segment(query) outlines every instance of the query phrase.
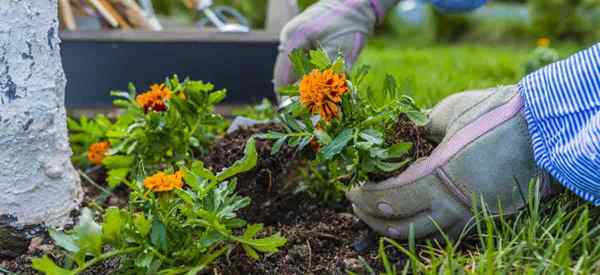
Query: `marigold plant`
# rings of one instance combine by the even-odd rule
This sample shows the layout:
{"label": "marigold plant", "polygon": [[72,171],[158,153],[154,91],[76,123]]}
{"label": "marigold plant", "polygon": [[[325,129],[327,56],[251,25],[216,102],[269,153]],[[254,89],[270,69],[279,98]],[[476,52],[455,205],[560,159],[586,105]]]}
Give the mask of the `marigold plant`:
{"label": "marigold plant", "polygon": [[[88,271],[101,262],[114,261],[118,263],[115,272],[119,274],[199,274],[203,271],[209,272],[211,264],[223,255],[227,255],[237,246],[241,247],[251,259],[259,259],[261,253],[276,253],[286,242],[279,232],[269,235],[261,234],[263,226],[259,224],[249,224],[238,216],[238,211],[249,205],[251,199],[237,195],[235,176],[253,169],[256,165],[257,155],[254,139],[249,139],[246,145],[244,158],[216,174],[204,167],[203,162],[195,162],[173,174],[163,171],[149,177],[142,183],[136,180],[127,184],[131,191],[128,206],[122,209],[114,207],[106,209],[100,224],[90,209],[83,209],[77,225],[73,229],[63,232],[50,229],[50,235],[57,247],[64,248],[67,260],[63,267],[59,266],[48,256],[32,260],[32,268],[50,275],[74,275]],[[172,190],[167,193],[148,192],[148,188],[158,192]],[[185,184],[181,183],[185,177]]]}
{"label": "marigold plant", "polygon": [[341,73],[335,73],[333,70],[329,69],[322,71],[316,69],[304,76],[301,81],[299,86],[300,96],[300,102],[309,109],[312,114],[318,114],[326,121],[331,121],[332,118],[338,116],[338,105],[341,101],[344,93],[348,92],[348,88],[346,84],[346,76]]}
{"label": "marigold plant", "polygon": [[[284,124],[285,133],[273,132],[259,135],[259,138],[276,140],[272,148],[273,155],[286,143],[302,151],[309,144],[316,156],[312,168],[312,172],[329,171],[325,173],[319,172],[324,182],[315,185],[313,179],[306,181],[315,186],[314,192],[329,193],[326,197],[338,199],[342,196],[331,194],[340,190],[339,186],[368,181],[372,175],[381,175],[398,170],[414,160],[409,154],[412,148],[411,140],[395,140],[385,135],[392,131],[399,119],[408,117],[416,127],[425,125],[428,121],[427,116],[419,109],[411,98],[402,94],[393,77],[386,76],[383,90],[374,90],[360,85],[367,74],[368,67],[357,67],[353,72],[347,71],[344,57],[340,53],[332,60],[323,49],[311,51],[295,50],[290,56],[294,70],[300,80],[293,85],[279,89],[280,95],[289,97],[291,103],[279,111],[278,120]],[[331,167],[337,167],[334,172]]]}
{"label": "marigold plant", "polygon": [[170,191],[174,189],[181,189],[183,186],[183,171],[178,171],[173,174],[167,174],[163,172],[159,172],[145,179],[143,184],[145,188],[151,191],[156,192],[161,192]]}
{"label": "marigold plant", "polygon": [[87,152],[88,159],[92,164],[96,165],[100,165],[106,156],[106,154],[110,148],[110,143],[107,141],[102,141],[93,144],[89,146],[88,153]]}

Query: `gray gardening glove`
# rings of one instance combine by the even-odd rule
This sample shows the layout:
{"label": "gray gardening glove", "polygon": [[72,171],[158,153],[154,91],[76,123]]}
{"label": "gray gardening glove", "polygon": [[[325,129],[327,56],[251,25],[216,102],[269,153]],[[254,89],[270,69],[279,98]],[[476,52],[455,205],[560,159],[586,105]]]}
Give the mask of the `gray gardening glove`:
{"label": "gray gardening glove", "polygon": [[297,80],[292,71],[292,66],[288,57],[291,51],[297,48],[314,49],[321,45],[332,58],[341,50],[346,58],[347,63],[350,67],[354,62],[365,44],[366,36],[371,34],[376,24],[382,22],[386,11],[393,7],[399,0],[322,0],[311,6],[285,26],[280,37],[279,55],[276,62],[274,74],[274,83],[276,88],[291,84]]}
{"label": "gray gardening glove", "polygon": [[526,121],[521,114],[523,99],[518,95],[516,86],[510,86],[481,91],[466,92],[450,96],[435,107],[430,114],[431,121],[427,128],[432,138],[440,143],[430,157],[422,159],[413,164],[402,174],[379,183],[369,183],[351,190],[346,194],[354,207],[355,214],[380,234],[404,240],[408,237],[410,225],[414,226],[417,238],[439,237],[439,232],[433,221],[439,225],[451,238],[459,235],[472,216],[471,212],[474,196],[478,203],[483,200],[493,214],[512,214],[523,207],[528,193],[528,182],[538,174],[542,183],[541,196],[548,196],[556,191],[556,187],[551,185],[549,176],[538,169],[534,162]]}

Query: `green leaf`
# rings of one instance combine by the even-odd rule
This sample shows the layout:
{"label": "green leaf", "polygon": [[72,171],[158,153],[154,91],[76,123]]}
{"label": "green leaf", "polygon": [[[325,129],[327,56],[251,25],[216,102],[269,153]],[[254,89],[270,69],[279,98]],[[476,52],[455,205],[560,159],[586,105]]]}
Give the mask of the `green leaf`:
{"label": "green leaf", "polygon": [[411,142],[401,142],[403,143],[398,143],[393,145],[386,149],[386,157],[384,158],[397,158],[401,157],[406,154],[410,151],[413,145]]}
{"label": "green leaf", "polygon": [[221,182],[225,180],[238,174],[246,172],[252,170],[256,165],[258,156],[257,155],[255,143],[255,139],[252,137],[247,141],[244,153],[244,157],[241,159],[235,162],[232,166],[225,169],[218,174],[217,175],[217,181]]}
{"label": "green leaf", "polygon": [[326,145],[330,143],[331,143],[332,139],[325,131],[317,129],[317,130],[314,131],[315,136],[321,145]]}
{"label": "green leaf", "polygon": [[51,259],[49,259],[47,255],[44,255],[43,258],[37,258],[32,260],[32,267],[36,270],[44,273],[48,275],[67,275],[74,274],[73,271],[68,270],[61,268],[54,263]]}
{"label": "green leaf", "polygon": [[248,225],[243,235],[239,237],[234,237],[234,239],[242,243],[242,245],[246,253],[251,257],[255,259],[259,258],[257,251],[264,253],[268,253],[277,252],[279,248],[284,245],[288,241],[278,233],[277,233],[268,237],[257,239],[253,239],[263,228],[263,224],[251,224],[253,225]]}
{"label": "green leaf", "polygon": [[355,67],[355,69],[353,71],[351,78],[353,84],[357,86],[359,86],[365,78],[368,73],[370,69],[370,66],[366,65],[361,65],[363,66]]}
{"label": "green leaf", "polygon": [[209,264],[213,262],[227,251],[231,248],[230,247],[226,245],[215,251],[203,256],[200,260],[197,267],[191,269],[185,274],[188,275],[195,275],[206,268]]}
{"label": "green leaf", "polygon": [[383,133],[379,132],[374,129],[367,129],[359,134],[359,136],[368,142],[377,145],[382,145],[384,141],[383,137]]}
{"label": "green leaf", "polygon": [[167,230],[165,225],[159,221],[158,220],[154,220],[152,224],[152,228],[151,230],[150,237],[151,243],[157,247],[162,251],[166,251],[168,247],[168,243]]}
{"label": "green leaf", "polygon": [[343,56],[338,56],[331,67],[332,70],[336,73],[340,73],[340,74],[345,72],[345,60]]}
{"label": "green leaf", "polygon": [[115,155],[113,156],[108,156],[104,158],[102,162],[104,166],[108,169],[128,168],[131,167],[134,161],[134,156],[129,156]]}
{"label": "green leaf", "polygon": [[299,96],[300,94],[298,85],[290,85],[286,86],[278,87],[276,90],[277,93],[282,96]]}
{"label": "green leaf", "polygon": [[218,91],[212,92],[209,96],[209,104],[213,105],[219,103],[225,98],[227,94],[226,90],[220,90]]}
{"label": "green leaf", "polygon": [[108,171],[108,176],[106,180],[109,186],[113,188],[117,186],[126,180],[126,178],[129,173],[129,168],[121,168],[117,169],[113,169]]}
{"label": "green leaf", "polygon": [[51,238],[52,238],[56,245],[70,252],[74,253],[79,251],[79,247],[77,245],[75,241],[75,237],[72,235],[68,235],[62,232],[54,230],[55,229],[50,229],[49,232]]}
{"label": "green leaf", "polygon": [[[196,176],[198,176],[208,180],[216,180],[216,176],[214,174],[211,170],[204,167],[204,163],[201,161],[195,161],[192,165],[191,172]],[[187,184],[188,182],[186,177],[190,178],[189,177],[187,172],[186,171],[184,178],[185,179]]]}
{"label": "green leaf", "polygon": [[102,226],[103,239],[108,243],[112,245],[117,247],[120,243],[121,239],[121,235],[124,225],[125,221],[122,217],[120,208],[115,207],[111,207],[106,210],[104,217],[104,222]]}
{"label": "green leaf", "polygon": [[309,59],[303,49],[295,49],[290,53],[289,57],[293,67],[294,72],[299,79],[301,77],[307,73],[310,72],[311,68]]}
{"label": "green leaf", "polygon": [[389,162],[385,162],[378,160],[373,160],[373,162],[377,168],[378,168],[382,171],[387,172],[392,172],[399,169],[405,165],[409,161],[408,159],[401,162],[397,162],[393,163]]}
{"label": "green leaf", "polygon": [[331,65],[331,61],[326,51],[322,48],[318,49],[320,50],[313,50],[309,51],[310,61],[313,64],[318,68],[322,70],[329,68]]}
{"label": "green leaf", "polygon": [[279,152],[286,141],[287,140],[287,136],[286,136],[277,140],[274,144],[271,151],[271,155],[274,155],[278,153]]}
{"label": "green leaf", "polygon": [[142,254],[138,256],[135,262],[135,266],[137,267],[146,268],[150,267],[151,264],[154,258],[153,254],[147,253],[149,254]]}
{"label": "green leaf", "polygon": [[135,216],[134,220],[134,224],[137,230],[140,234],[142,237],[146,237],[150,231],[151,229],[152,224],[151,223],[144,215],[140,213]]}
{"label": "green leaf", "polygon": [[75,238],[75,243],[79,249],[75,256],[76,261],[80,264],[84,262],[87,255],[99,256],[102,251],[102,228],[99,224],[95,222],[93,213],[90,209],[84,208],[81,213],[78,224],[73,230],[72,234]]}
{"label": "green leaf", "polygon": [[409,110],[411,111],[407,111],[406,113],[410,120],[416,124],[418,126],[424,126],[428,124],[429,123],[429,119],[427,116],[427,115],[420,111],[414,110]]}
{"label": "green leaf", "polygon": [[347,129],[342,132],[333,140],[328,144],[320,151],[325,159],[327,160],[333,158],[333,157],[341,152],[352,138],[353,130],[351,129]]}
{"label": "green leaf", "polygon": [[272,131],[267,133],[261,134],[257,134],[253,136],[257,138],[260,139],[279,139],[287,136],[287,135],[283,133],[275,132]]}

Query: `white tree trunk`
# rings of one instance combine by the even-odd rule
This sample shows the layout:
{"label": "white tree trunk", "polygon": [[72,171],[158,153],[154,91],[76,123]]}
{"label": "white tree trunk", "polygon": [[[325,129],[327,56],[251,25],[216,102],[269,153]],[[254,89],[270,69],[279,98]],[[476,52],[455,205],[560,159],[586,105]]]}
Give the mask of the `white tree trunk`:
{"label": "white tree trunk", "polygon": [[76,209],[83,198],[79,178],[70,161],[71,152],[68,141],[64,103],[65,78],[61,63],[59,48],[57,9],[57,0],[0,0],[0,216],[11,215],[17,218],[17,224],[39,224],[44,223],[51,226],[62,226],[68,221],[71,210]]}

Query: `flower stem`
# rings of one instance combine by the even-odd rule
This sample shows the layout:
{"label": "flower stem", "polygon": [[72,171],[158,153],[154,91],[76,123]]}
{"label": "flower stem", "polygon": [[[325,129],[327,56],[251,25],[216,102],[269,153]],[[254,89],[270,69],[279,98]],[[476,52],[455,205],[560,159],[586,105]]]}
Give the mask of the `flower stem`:
{"label": "flower stem", "polygon": [[93,258],[93,259],[74,270],[72,274],[75,275],[80,273],[84,271],[94,265],[98,263],[107,259],[121,255],[133,253],[140,251],[143,248],[139,247],[134,247],[132,248],[125,249],[119,250],[117,250],[105,253],[97,257]]}

